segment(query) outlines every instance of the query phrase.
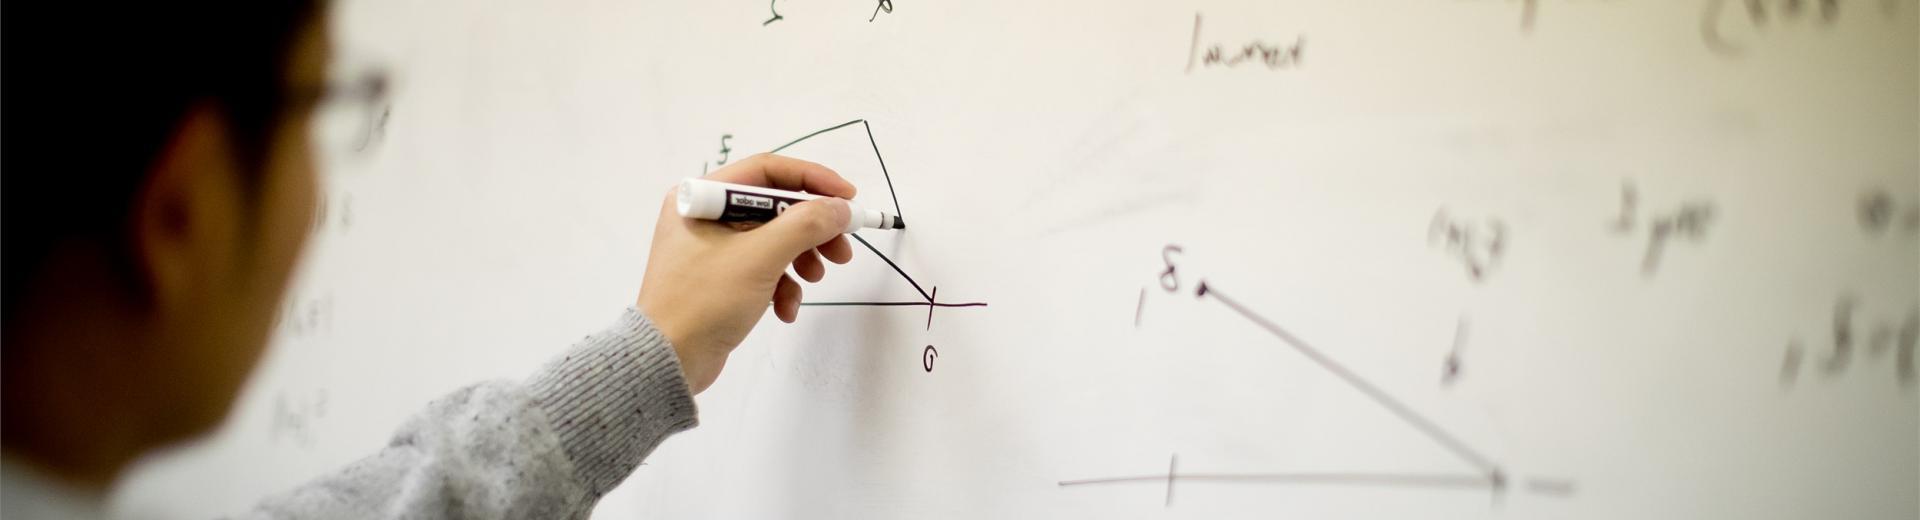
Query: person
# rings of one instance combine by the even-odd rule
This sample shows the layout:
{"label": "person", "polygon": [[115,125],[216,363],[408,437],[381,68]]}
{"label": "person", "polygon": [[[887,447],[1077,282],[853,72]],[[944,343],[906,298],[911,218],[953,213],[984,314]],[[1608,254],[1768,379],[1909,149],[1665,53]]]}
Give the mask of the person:
{"label": "person", "polygon": [[[313,215],[317,188],[305,131],[315,108],[327,101],[324,72],[328,54],[324,8],[313,0],[182,0],[101,7],[79,2],[11,3],[5,21],[4,155],[0,155],[4,200],[4,338],[0,382],[5,519],[99,517],[101,496],[120,472],[143,453],[206,433],[224,418],[264,346]],[[401,426],[382,449],[310,483],[263,500],[246,518],[582,518],[666,437],[698,423],[693,395],[708,387],[768,308],[783,322],[796,319],[802,288],[785,269],[810,282],[822,280],[825,260],[844,264],[853,252],[840,232],[850,215],[845,201],[830,197],[802,203],[755,230],[681,218],[663,201],[638,297],[610,326],[573,346],[522,380],[481,383],[444,395]],[[827,167],[790,158],[761,154],[709,174],[721,180],[852,198],[855,188]]]}

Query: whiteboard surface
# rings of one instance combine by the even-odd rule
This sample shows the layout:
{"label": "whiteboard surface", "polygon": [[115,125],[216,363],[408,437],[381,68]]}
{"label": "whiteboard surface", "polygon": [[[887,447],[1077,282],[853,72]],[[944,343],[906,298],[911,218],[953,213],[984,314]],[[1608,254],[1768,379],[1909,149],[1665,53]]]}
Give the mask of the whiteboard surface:
{"label": "whiteboard surface", "polygon": [[596,513],[601,518],[1920,518],[1920,395],[1910,371],[1920,290],[1920,5],[1906,1],[1616,0],[1261,2],[697,2],[341,1],[334,14],[341,74],[384,68],[395,78],[390,118],[366,151],[324,141],[327,203],[272,348],[229,421],[214,437],[148,461],[115,492],[118,512],[192,519],[232,512],[379,448],[396,425],[432,398],[478,380],[519,377],[618,315],[638,290],[657,203],[676,180],[850,121],[781,151],[836,167],[873,207],[899,207],[911,231],[863,233],[873,245],[805,294],[819,301],[985,303],[986,307],[808,307],[794,326],[766,319],[700,402],[702,427],[669,439]]}

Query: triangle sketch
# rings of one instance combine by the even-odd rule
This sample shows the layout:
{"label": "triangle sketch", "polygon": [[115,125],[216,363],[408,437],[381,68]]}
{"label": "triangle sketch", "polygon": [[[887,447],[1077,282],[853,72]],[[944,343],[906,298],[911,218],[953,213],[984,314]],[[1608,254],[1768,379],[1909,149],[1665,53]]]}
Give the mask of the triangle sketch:
{"label": "triangle sketch", "polygon": [[[899,265],[858,233],[848,233],[850,237],[885,263],[917,292],[922,301],[830,301],[824,302],[810,301],[802,302],[801,306],[842,307],[926,307],[928,311],[927,328],[931,327],[933,310],[937,308],[986,307],[986,302],[941,302],[937,301],[938,287],[934,287],[930,291],[921,285]],[[871,124],[865,119],[857,119],[812,132],[773,149],[769,153],[777,153],[818,136],[860,124],[866,135],[867,140],[884,178],[895,210],[894,214],[904,219],[898,197],[885,162],[873,134]]]}
{"label": "triangle sketch", "polygon": [[[1317,472],[1267,473],[1179,472],[1178,453],[1170,455],[1165,473],[1112,476],[1058,481],[1059,487],[1135,483],[1165,483],[1165,506],[1171,507],[1175,482],[1227,482],[1314,485],[1333,485],[1446,489],[1489,492],[1497,499],[1505,494],[1512,482],[1503,466],[1317,348],[1270,320],[1258,314],[1203,279],[1198,282],[1194,294],[1197,298],[1215,301],[1257,326],[1408,425],[1463,464],[1468,469],[1455,473]],[[1568,479],[1549,477],[1524,479],[1526,490],[1536,494],[1565,498],[1574,492],[1574,483]]]}

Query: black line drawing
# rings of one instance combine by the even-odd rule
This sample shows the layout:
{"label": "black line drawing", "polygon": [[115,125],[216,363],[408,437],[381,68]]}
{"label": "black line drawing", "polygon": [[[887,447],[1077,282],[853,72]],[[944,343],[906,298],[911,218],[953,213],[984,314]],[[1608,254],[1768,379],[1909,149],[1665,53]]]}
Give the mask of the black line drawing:
{"label": "black line drawing", "polygon": [[[1057,481],[1059,487],[1152,482],[1164,482],[1166,486],[1166,506],[1171,507],[1175,481],[1206,482],[1240,482],[1299,485],[1328,485],[1436,488],[1491,492],[1495,499],[1502,497],[1510,484],[1508,474],[1504,467],[1322,351],[1271,320],[1256,313],[1203,278],[1198,281],[1194,293],[1196,298],[1215,301],[1262,329],[1324,370],[1358,391],[1470,467],[1471,471],[1455,473],[1316,472],[1234,473],[1202,472],[1182,473],[1178,472],[1177,455],[1169,459],[1167,473],[1088,478]],[[1576,485],[1570,479],[1535,477],[1524,480],[1527,493],[1565,499],[1573,494]],[[1463,337],[1466,324],[1463,317],[1455,338]],[[1165,273],[1176,272],[1171,258],[1163,256],[1169,266]],[[1177,288],[1179,282],[1175,281],[1162,287]],[[1179,250],[1174,246],[1169,246],[1162,253]]]}
{"label": "black line drawing", "polygon": [[763,27],[769,25],[774,22],[782,20],[785,18],[777,12],[777,4],[778,0],[769,0],[769,9],[772,14],[770,18],[763,22]]}
{"label": "black line drawing", "polygon": [[[1062,481],[1059,486],[1070,486],[1140,482],[1168,482],[1167,505],[1171,504],[1171,490],[1173,481],[1260,482],[1269,483],[1390,486],[1395,487],[1423,487],[1460,488],[1478,490],[1487,489],[1491,486],[1485,477],[1473,475],[1433,474],[1352,473],[1178,473],[1170,462],[1168,474],[1122,476]],[[1537,485],[1543,482],[1564,483],[1564,481],[1542,480],[1529,480],[1529,485]]]}
{"label": "black line drawing", "polygon": [[1136,328],[1140,327],[1146,294],[1146,288],[1143,286],[1140,291],[1133,323]]}
{"label": "black line drawing", "polygon": [[1468,320],[1463,316],[1457,323],[1453,343],[1453,347],[1443,364],[1442,384],[1449,387],[1457,381],[1463,370],[1463,352],[1467,336]]}
{"label": "black line drawing", "polygon": [[1164,507],[1170,507],[1172,503],[1174,483],[1177,478],[1177,453],[1170,455],[1166,480],[1166,490],[1164,503]]}
{"label": "black line drawing", "polygon": [[[930,292],[893,260],[857,233],[847,234],[870,252],[882,260],[916,291],[924,301],[856,301],[802,302],[801,306],[840,307],[858,306],[876,307],[924,306],[928,309],[927,328],[931,327],[933,309],[941,308],[988,307],[986,302],[941,303],[936,300],[937,286]],[[890,174],[872,131],[871,124],[865,119],[857,119],[812,132],[773,149],[770,153],[777,153],[818,136],[858,124],[862,127],[884,178],[897,216],[905,218]]]}
{"label": "black line drawing", "polygon": [[1196,296],[1204,299],[1210,297],[1273,335],[1321,367],[1339,378],[1426,435],[1465,462],[1473,466],[1491,481],[1503,472],[1499,465],[1392,396],[1346,367],[1273,322],[1255,313],[1238,302],[1202,280],[1197,287]]}

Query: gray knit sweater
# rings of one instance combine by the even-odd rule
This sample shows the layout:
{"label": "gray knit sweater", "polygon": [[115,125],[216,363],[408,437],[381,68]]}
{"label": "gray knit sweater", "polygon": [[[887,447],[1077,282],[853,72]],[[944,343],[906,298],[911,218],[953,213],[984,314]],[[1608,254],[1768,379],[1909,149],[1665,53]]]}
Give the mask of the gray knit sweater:
{"label": "gray knit sweater", "polygon": [[264,501],[242,518],[395,518],[418,519],[459,518],[587,518],[600,497],[624,480],[666,436],[696,426],[696,410],[674,351],[648,319],[631,308],[613,326],[587,338],[523,382],[490,382],[468,387],[436,400],[400,427],[384,449],[324,477]]}

